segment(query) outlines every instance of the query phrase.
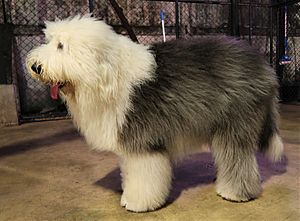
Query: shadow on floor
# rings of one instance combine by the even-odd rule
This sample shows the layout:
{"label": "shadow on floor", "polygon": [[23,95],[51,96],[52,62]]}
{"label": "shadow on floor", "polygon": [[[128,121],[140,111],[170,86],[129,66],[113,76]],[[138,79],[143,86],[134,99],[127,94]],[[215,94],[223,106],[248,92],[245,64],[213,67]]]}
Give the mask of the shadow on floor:
{"label": "shadow on floor", "polygon": [[[201,153],[195,154],[180,163],[174,167],[174,172],[173,187],[169,196],[167,204],[171,203],[177,199],[184,190],[195,187],[212,183],[215,181],[216,175],[216,171],[211,153],[205,153]],[[257,154],[257,160],[259,165],[262,182],[264,182],[272,176],[282,174],[286,172],[286,168],[288,161],[284,156],[282,161],[278,163],[271,163],[261,154]],[[97,181],[95,184],[118,193],[122,194],[120,171],[119,167],[110,172],[104,177]]]}
{"label": "shadow on floor", "polygon": [[48,146],[55,145],[62,142],[67,142],[76,139],[78,139],[79,135],[75,129],[70,129],[65,131],[53,134],[53,135],[40,138],[31,139],[14,143],[0,147],[0,158],[3,157],[16,154],[23,153],[23,152]]}
{"label": "shadow on floor", "polygon": [[282,174],[286,172],[286,168],[288,164],[288,160],[286,156],[285,155],[283,156],[281,161],[276,163],[272,163],[263,156],[263,155],[264,154],[258,153],[256,158],[259,166],[262,182],[264,182],[266,181],[273,176]]}

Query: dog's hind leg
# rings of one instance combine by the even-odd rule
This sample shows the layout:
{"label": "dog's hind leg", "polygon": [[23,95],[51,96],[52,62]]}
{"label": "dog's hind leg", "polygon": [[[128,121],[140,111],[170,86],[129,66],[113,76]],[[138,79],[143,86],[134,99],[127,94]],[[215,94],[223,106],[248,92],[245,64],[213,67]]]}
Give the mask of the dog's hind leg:
{"label": "dog's hind leg", "polygon": [[172,177],[172,171],[171,164],[169,158],[166,154],[158,153],[147,153],[143,154],[133,154],[122,157],[121,171],[122,175],[122,180],[123,194],[121,198],[121,205],[125,207],[128,210],[136,212],[142,212],[147,211],[154,210],[160,207],[165,203],[170,190]]}
{"label": "dog's hind leg", "polygon": [[253,143],[246,139],[242,140],[241,142],[237,142],[239,135],[231,133],[227,131],[227,133],[217,134],[215,136],[212,143],[212,150],[215,161],[217,168],[217,177],[216,186],[217,194],[226,199],[232,201],[241,202],[256,198],[260,195],[261,191],[261,182],[256,159],[255,154],[256,150],[253,146]]}

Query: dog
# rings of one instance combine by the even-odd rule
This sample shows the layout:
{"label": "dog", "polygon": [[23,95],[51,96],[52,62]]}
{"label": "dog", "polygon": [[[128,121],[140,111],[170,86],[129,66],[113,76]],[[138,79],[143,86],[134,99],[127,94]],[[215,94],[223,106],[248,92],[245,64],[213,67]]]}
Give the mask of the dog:
{"label": "dog", "polygon": [[202,150],[203,146],[210,146],[217,170],[216,189],[217,194],[227,200],[241,202],[259,197],[261,193],[261,182],[255,152],[261,151],[274,161],[280,160],[283,150],[283,146],[278,129],[278,114],[277,99],[278,83],[274,72],[263,57],[247,44],[242,41],[227,37],[208,37],[199,39],[177,40],[147,46],[133,42],[128,38],[114,32],[110,26],[88,15],[78,16],[52,22],[45,22],[46,27],[44,31],[47,42],[32,50],[26,58],[26,67],[34,78],[51,85],[54,94],[59,92],[72,116],[74,123],[84,136],[89,146],[94,149],[113,152],[120,157],[123,193],[121,199],[121,205],[130,211],[139,212],[155,210],[164,205],[170,191],[172,178],[172,164],[187,154]]}

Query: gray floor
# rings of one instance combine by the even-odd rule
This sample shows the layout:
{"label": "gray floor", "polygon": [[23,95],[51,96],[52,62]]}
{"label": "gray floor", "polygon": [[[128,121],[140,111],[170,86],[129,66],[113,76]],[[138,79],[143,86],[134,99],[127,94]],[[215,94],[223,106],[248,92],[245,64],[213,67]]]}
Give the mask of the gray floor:
{"label": "gray floor", "polygon": [[285,145],[285,159],[280,163],[273,165],[258,154],[258,159],[263,180],[264,192],[260,198],[246,203],[234,203],[223,200],[215,194],[214,187],[215,170],[210,153],[201,153],[191,156],[176,167],[172,191],[167,206],[155,212],[138,214],[128,212],[119,206],[121,190],[117,156],[110,153],[98,153],[90,150],[74,128],[70,120],[66,120],[24,124],[20,126],[0,128],[0,220],[24,221],[29,220],[158,220],[231,220],[266,220],[274,221],[289,220],[293,221],[300,220],[300,170],[300,106],[282,105],[281,131]]}

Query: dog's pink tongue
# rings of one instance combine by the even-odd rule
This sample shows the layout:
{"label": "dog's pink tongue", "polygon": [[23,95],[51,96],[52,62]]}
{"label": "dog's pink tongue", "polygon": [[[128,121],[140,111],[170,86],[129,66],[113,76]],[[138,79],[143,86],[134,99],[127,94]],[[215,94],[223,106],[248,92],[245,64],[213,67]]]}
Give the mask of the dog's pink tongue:
{"label": "dog's pink tongue", "polygon": [[51,97],[53,100],[57,100],[58,98],[58,84],[55,84],[50,86],[51,88],[51,92],[50,95],[51,93]]}

